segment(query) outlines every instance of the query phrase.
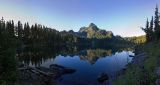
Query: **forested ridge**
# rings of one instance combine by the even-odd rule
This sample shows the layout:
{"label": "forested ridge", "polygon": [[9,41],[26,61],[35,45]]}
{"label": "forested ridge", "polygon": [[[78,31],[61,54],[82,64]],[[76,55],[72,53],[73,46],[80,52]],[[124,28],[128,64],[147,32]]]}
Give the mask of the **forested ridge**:
{"label": "forested ridge", "polygon": [[[105,46],[107,43],[108,45],[112,44],[111,42],[127,43],[131,41],[129,37],[127,40],[125,38],[118,36],[114,36],[112,32],[107,32],[103,30],[99,30],[96,25],[92,26],[88,26],[90,27],[86,29],[89,30],[91,30],[89,33],[90,36],[90,33],[93,34],[92,31],[92,29],[95,33],[96,38],[85,38],[80,36],[76,34],[76,32],[69,30],[71,31],[58,31],[52,28],[50,28],[40,24],[29,25],[29,22],[22,24],[19,20],[17,24],[12,20],[8,21],[5,21],[3,17],[2,18],[0,21],[0,31],[1,35],[5,35],[9,38],[11,39],[15,39],[16,44],[19,46],[25,47],[28,46],[50,46],[54,47],[56,46],[73,45],[84,45],[88,46],[89,45],[94,45],[90,43],[96,43],[96,45],[100,45]],[[141,41],[138,42],[141,43],[145,41],[143,40]],[[106,38],[104,38],[103,39],[103,35],[106,36]],[[93,30],[95,29],[96,26],[97,31]],[[82,31],[81,33],[83,34]],[[134,43],[136,42],[131,42]],[[101,36],[102,38],[100,38]],[[3,41],[2,43],[4,43]]]}
{"label": "forested ridge", "polygon": [[72,36],[72,35],[68,33],[68,34],[58,32],[57,30],[49,28],[45,26],[39,24],[35,24],[30,26],[29,23],[24,23],[24,26],[19,20],[17,24],[14,24],[14,20],[5,22],[2,16],[2,19],[0,21],[0,29],[1,35],[5,34],[9,37],[11,38],[15,38],[17,39],[19,44],[28,45],[39,45],[39,46],[43,45],[47,46],[48,44],[48,46],[53,45],[53,46],[55,45],[64,43],[68,42],[72,42],[74,38],[74,36]]}

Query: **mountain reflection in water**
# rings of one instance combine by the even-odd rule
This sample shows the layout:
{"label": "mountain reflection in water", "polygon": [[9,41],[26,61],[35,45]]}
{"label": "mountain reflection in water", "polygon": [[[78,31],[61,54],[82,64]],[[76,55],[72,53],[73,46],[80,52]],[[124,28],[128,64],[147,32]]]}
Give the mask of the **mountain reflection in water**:
{"label": "mountain reflection in water", "polygon": [[72,74],[63,76],[58,80],[56,81],[56,85],[99,85],[98,81],[97,80],[98,76],[103,73],[107,73],[108,74],[110,78],[112,78],[117,75],[117,72],[124,68],[126,64],[128,64],[133,59],[128,55],[134,55],[130,49],[94,49],[76,50],[74,47],[73,50],[69,49],[64,50],[52,49],[33,49],[27,48],[29,49],[25,49],[21,50],[17,56],[20,62],[22,62],[27,65],[34,66],[40,66],[50,68],[48,67],[52,64],[56,64],[71,68],[76,69],[76,72]]}

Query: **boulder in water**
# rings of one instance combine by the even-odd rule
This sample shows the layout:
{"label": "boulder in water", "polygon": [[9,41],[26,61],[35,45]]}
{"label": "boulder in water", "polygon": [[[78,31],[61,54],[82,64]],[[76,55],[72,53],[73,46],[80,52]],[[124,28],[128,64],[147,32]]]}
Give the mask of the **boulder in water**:
{"label": "boulder in water", "polygon": [[136,57],[133,55],[129,55],[129,57]]}
{"label": "boulder in water", "polygon": [[97,78],[98,82],[102,83],[107,80],[109,80],[109,76],[105,73],[102,73],[98,79]]}

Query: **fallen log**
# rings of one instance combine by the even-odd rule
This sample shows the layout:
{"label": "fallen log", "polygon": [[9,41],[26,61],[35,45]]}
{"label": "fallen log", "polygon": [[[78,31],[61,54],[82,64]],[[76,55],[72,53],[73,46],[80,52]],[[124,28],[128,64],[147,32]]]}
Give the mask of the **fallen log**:
{"label": "fallen log", "polygon": [[41,70],[31,67],[22,67],[17,69],[21,71],[29,70],[29,71],[38,75],[49,76],[53,75],[55,73],[45,72],[41,71]]}
{"label": "fallen log", "polygon": [[55,79],[61,76],[62,75],[75,73],[74,72],[77,70],[68,68],[55,64],[51,64],[53,65],[50,65],[50,68],[40,67],[31,67],[29,66],[18,68],[20,71],[24,71],[28,70],[33,73],[39,76],[51,77]]}

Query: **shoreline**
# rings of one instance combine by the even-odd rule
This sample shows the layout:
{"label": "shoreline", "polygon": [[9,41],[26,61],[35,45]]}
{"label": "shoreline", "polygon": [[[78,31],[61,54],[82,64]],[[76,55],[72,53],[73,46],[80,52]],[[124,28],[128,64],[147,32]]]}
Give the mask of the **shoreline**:
{"label": "shoreline", "polygon": [[133,85],[160,85],[160,70],[159,65],[160,65],[159,61],[160,61],[159,55],[160,57],[159,43],[157,42],[150,42],[152,43],[148,43],[137,46],[135,50],[135,56],[130,64],[128,64],[126,68],[123,72],[123,74],[121,73],[116,80],[115,80],[113,85],[130,85],[128,84]]}

